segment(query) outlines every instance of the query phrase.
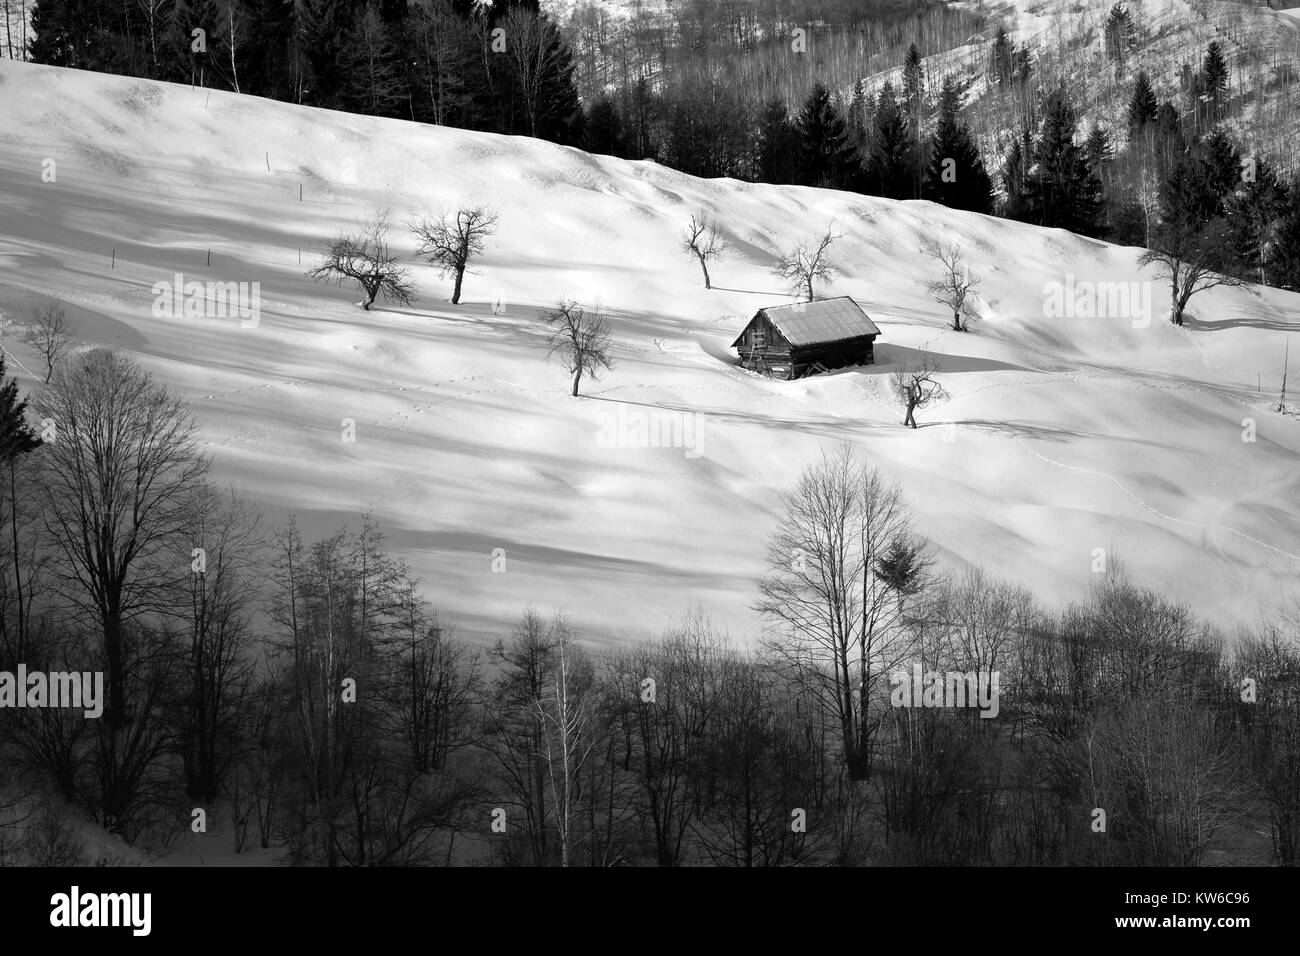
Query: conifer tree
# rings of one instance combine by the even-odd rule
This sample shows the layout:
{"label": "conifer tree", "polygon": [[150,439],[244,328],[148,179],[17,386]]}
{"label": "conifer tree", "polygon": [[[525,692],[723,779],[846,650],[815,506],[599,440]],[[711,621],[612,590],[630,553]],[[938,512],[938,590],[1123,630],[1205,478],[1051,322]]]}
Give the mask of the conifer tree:
{"label": "conifer tree", "polygon": [[941,110],[931,144],[929,165],[926,170],[923,196],[950,207],[987,214],[992,211],[992,185],[969,128],[958,116],[961,95],[955,81],[950,77],[945,79],[940,98]]}
{"label": "conifer tree", "polygon": [[1117,71],[1122,72],[1124,68],[1132,41],[1133,23],[1131,15],[1122,3],[1117,3],[1111,8],[1104,27],[1105,46],[1107,57],[1116,63]]}
{"label": "conifer tree", "polygon": [[1063,86],[1050,96],[1033,152],[1033,163],[1025,178],[1025,188],[1031,219],[1042,226],[1062,228],[1087,235],[1092,234],[1100,207],[1100,182],[1089,165],[1086,149],[1074,143],[1076,118]]}
{"label": "conifer tree", "polygon": [[919,115],[924,95],[924,74],[921,57],[914,41],[909,47],[905,55],[902,76],[902,97],[908,108],[909,115]]}
{"label": "conifer tree", "polygon": [[1005,218],[1021,221],[1028,221],[1031,212],[1026,191],[1027,168],[1029,164],[1032,151],[1032,144],[1027,127],[1012,142],[1002,164],[1001,178],[1005,195],[1002,212]]}
{"label": "conifer tree", "polygon": [[844,189],[852,186],[858,164],[858,158],[850,138],[847,124],[831,100],[829,91],[823,83],[817,82],[812,88],[796,123],[801,145],[804,184]]}
{"label": "conifer tree", "polygon": [[1273,263],[1272,280],[1278,287],[1300,292],[1300,186],[1292,186],[1289,209],[1282,219],[1277,232],[1272,259]]}
{"label": "conifer tree", "polygon": [[1207,102],[1211,122],[1221,118],[1226,109],[1227,96],[1228,69],[1220,44],[1216,41],[1211,41],[1208,45],[1200,73],[1200,92]]}
{"label": "conifer tree", "polygon": [[1003,28],[999,27],[990,51],[990,77],[1000,87],[1007,87],[1014,83],[1022,82],[1028,78],[1031,68],[1028,50],[1013,43]]}
{"label": "conifer tree", "polygon": [[869,156],[865,171],[866,191],[871,194],[896,199],[911,198],[914,194],[914,169],[916,145],[891,83],[886,82],[877,99]]}
{"label": "conifer tree", "polygon": [[1147,124],[1156,122],[1159,107],[1148,74],[1144,71],[1140,71],[1135,81],[1127,112],[1127,121],[1131,136],[1135,137],[1146,128]]}
{"label": "conifer tree", "polygon": [[1225,201],[1225,214],[1228,220],[1231,245],[1236,253],[1243,277],[1270,285],[1279,238],[1284,229],[1290,206],[1290,191],[1273,166],[1261,158],[1252,158],[1247,168],[1249,173]]}
{"label": "conifer tree", "polygon": [[801,140],[798,132],[789,118],[785,102],[779,98],[773,98],[765,104],[759,116],[757,135],[757,174],[760,182],[775,184],[793,184],[798,176],[798,163]]}

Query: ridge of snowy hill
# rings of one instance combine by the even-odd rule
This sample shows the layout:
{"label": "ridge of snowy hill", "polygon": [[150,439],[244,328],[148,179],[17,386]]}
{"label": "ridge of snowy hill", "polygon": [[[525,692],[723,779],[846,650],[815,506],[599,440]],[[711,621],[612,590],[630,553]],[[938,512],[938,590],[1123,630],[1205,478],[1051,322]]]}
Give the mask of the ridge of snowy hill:
{"label": "ridge of snowy hill", "polygon": [[[19,326],[43,303],[61,301],[85,343],[122,348],[190,403],[217,478],[236,482],[277,518],[295,510],[308,537],[329,532],[370,505],[439,608],[476,641],[501,635],[524,606],[568,612],[584,638],[601,643],[655,633],[696,603],[742,640],[759,630],[750,605],[781,495],[822,449],[847,440],[905,489],[918,523],[950,568],[973,562],[1030,587],[1049,606],[1084,594],[1097,547],[1121,559],[1139,583],[1158,587],[1223,625],[1251,622],[1294,586],[1300,551],[1300,421],[1274,412],[1286,333],[1300,327],[1300,296],[1275,290],[1217,289],[1193,298],[1187,328],[1167,324],[1165,287],[1135,264],[1140,251],[921,202],[898,202],[817,189],[695,179],[646,161],[627,162],[533,140],[330,112],[217,91],[3,61],[0,79],[0,313]],[[749,314],[788,298],[769,271],[778,255],[833,222],[844,237],[831,248],[842,274],[823,293],[853,295],[882,329],[876,365],[784,383],[736,369],[729,346]],[[303,274],[322,244],[377,209],[392,209],[395,248],[415,259],[401,221],[468,202],[498,209],[501,224],[458,306],[448,305],[449,285],[424,264],[414,268],[421,295],[413,307],[359,309],[356,290],[315,284]],[[548,361],[539,311],[566,295],[611,315],[617,367],[574,399],[565,372]],[[155,316],[153,288],[180,273],[186,281],[260,282],[261,319]],[[959,242],[982,283],[973,333],[948,332],[944,309],[925,292],[931,266],[918,250],[925,236]],[[941,353],[949,399],[907,430],[889,399],[889,373],[923,349]],[[1135,283],[1152,316],[1065,317],[1048,307],[1052,292],[1103,282]],[[700,209],[718,220],[731,250],[711,267],[716,289],[703,290],[697,266],[677,249],[682,224]],[[622,447],[634,428],[663,422],[691,431],[676,447]],[[37,387],[36,357],[10,330],[2,341],[26,387]],[[356,443],[340,440],[343,419],[356,421]],[[1255,420],[1256,442],[1242,441],[1245,418]]]}

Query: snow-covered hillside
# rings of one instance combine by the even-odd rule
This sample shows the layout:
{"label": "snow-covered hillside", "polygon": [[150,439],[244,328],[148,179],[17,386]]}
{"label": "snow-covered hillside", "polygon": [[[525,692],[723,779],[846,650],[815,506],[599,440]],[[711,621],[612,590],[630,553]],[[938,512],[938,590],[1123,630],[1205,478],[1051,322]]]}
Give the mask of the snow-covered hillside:
{"label": "snow-covered hillside", "polygon": [[[976,561],[1058,603],[1086,590],[1096,547],[1121,558],[1142,584],[1157,585],[1225,625],[1250,620],[1295,583],[1300,553],[1300,421],[1274,413],[1286,331],[1300,327],[1300,295],[1220,289],[1192,299],[1188,329],[1165,322],[1166,289],[1152,281],[1153,321],[1045,315],[1046,285],[1151,279],[1136,268],[1137,251],[919,202],[900,203],[812,189],[693,179],[648,162],[623,162],[535,141],[311,109],[199,89],[3,61],[0,76],[0,312],[19,325],[41,304],[61,300],[86,343],[124,348],[191,403],[218,476],[238,483],[277,517],[297,511],[308,535],[326,532],[371,506],[426,583],[429,597],[476,639],[496,637],[525,605],[567,611],[589,641],[620,640],[656,631],[697,602],[741,639],[758,631],[749,603],[780,495],[820,450],[846,440],[905,486],[923,531],[953,568]],[[776,255],[834,221],[845,237],[832,248],[842,275],[824,293],[853,295],[882,327],[876,366],[791,382],[769,381],[734,368],[728,346],[754,309],[787,299],[769,272]],[[448,283],[422,265],[415,307],[361,311],[356,290],[315,284],[303,274],[321,243],[385,206],[397,222],[461,203],[488,203],[501,212],[499,231],[455,308]],[[538,311],[566,295],[611,314],[618,366],[574,400],[564,371],[548,361]],[[188,281],[261,282],[262,315],[254,329],[233,318],[155,318],[153,286],[179,273]],[[931,265],[917,251],[923,236],[958,241],[984,281],[974,333],[954,333],[924,289]],[[923,348],[941,352],[949,400],[906,430],[888,396],[888,372]],[[720,222],[732,250],[713,266],[713,292],[676,245],[683,222],[701,208]],[[692,447],[615,447],[639,421],[685,425]],[[35,355],[8,328],[3,343],[27,385],[37,386]],[[1244,418],[1256,421],[1257,442],[1242,442]],[[356,443],[340,438],[346,418],[356,420]]]}

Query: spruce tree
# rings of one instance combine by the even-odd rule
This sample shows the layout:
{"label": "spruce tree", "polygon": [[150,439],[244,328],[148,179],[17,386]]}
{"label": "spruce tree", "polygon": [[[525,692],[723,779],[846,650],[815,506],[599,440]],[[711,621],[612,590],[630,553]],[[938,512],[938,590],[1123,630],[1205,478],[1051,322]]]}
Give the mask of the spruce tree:
{"label": "spruce tree", "polygon": [[798,164],[801,140],[798,132],[789,118],[785,102],[779,98],[773,98],[766,103],[760,113],[757,132],[757,173],[759,181],[774,184],[794,184],[799,175]]}
{"label": "spruce tree", "polygon": [[1210,222],[1223,214],[1223,196],[1216,182],[1214,172],[1203,151],[1199,149],[1182,156],[1176,161],[1162,184],[1160,198],[1162,223],[1180,233],[1193,233],[1203,229]]}
{"label": "spruce tree", "polygon": [[1000,88],[1023,81],[1028,78],[1030,71],[1029,51],[1025,48],[1017,46],[1012,42],[1003,28],[999,27],[990,50],[990,77]]}
{"label": "spruce tree", "polygon": [[924,181],[924,197],[950,207],[987,214],[992,211],[992,185],[968,125],[960,121],[958,113],[961,95],[955,81],[950,77],[945,79],[940,98],[941,110],[931,144],[930,159]]}
{"label": "spruce tree", "polygon": [[908,123],[897,100],[891,83],[886,82],[877,99],[869,154],[865,172],[865,191],[871,194],[896,199],[913,198],[914,192],[916,146]]}
{"label": "spruce tree", "polygon": [[1104,166],[1114,158],[1114,150],[1109,131],[1098,122],[1091,128],[1085,144],[1085,149],[1090,167],[1099,177]]}
{"label": "spruce tree", "polygon": [[1225,201],[1225,214],[1228,221],[1232,248],[1236,251],[1242,277],[1264,284],[1270,284],[1279,236],[1283,232],[1290,206],[1289,190],[1272,165],[1260,158],[1254,158],[1249,167],[1250,174]]}
{"label": "spruce tree", "polygon": [[1290,208],[1281,221],[1276,235],[1272,259],[1272,281],[1280,288],[1300,292],[1300,186],[1292,186]]}
{"label": "spruce tree", "polygon": [[27,400],[20,397],[16,379],[8,377],[4,355],[0,352],[0,461],[9,462],[21,455],[31,452],[42,442],[26,420]]}
{"label": "spruce tree", "polygon": [[1202,140],[1199,151],[1208,168],[1208,177],[1216,194],[1221,200],[1234,190],[1240,180],[1241,168],[1241,154],[1223,130],[1216,129]]}
{"label": "spruce tree", "polygon": [[908,108],[909,116],[919,116],[924,94],[924,75],[921,57],[914,41],[909,47],[905,55],[902,74],[902,97]]}
{"label": "spruce tree", "polygon": [[1032,145],[1028,130],[1026,127],[1013,141],[1003,161],[1000,176],[1006,194],[1001,214],[1006,218],[1021,221],[1028,221],[1031,212],[1026,190],[1027,171],[1032,151]]}
{"label": "spruce tree", "polygon": [[1127,121],[1131,136],[1136,136],[1145,129],[1147,124],[1155,122],[1158,114],[1157,101],[1148,74],[1144,71],[1140,71],[1135,81],[1127,112]]}
{"label": "spruce tree", "polygon": [[869,140],[869,125],[872,116],[871,101],[866,94],[864,82],[860,79],[855,82],[846,117],[850,139],[860,158],[866,156]]}
{"label": "spruce tree", "polygon": [[1118,71],[1122,72],[1132,40],[1133,22],[1129,11],[1120,3],[1116,3],[1111,9],[1104,27],[1105,47],[1107,57],[1116,63]]}
{"label": "spruce tree", "polygon": [[1074,143],[1076,118],[1063,86],[1050,96],[1033,152],[1033,162],[1025,180],[1025,190],[1032,220],[1042,226],[1061,228],[1087,235],[1092,235],[1100,207],[1100,182],[1089,164],[1086,149]]}
{"label": "spruce tree", "polygon": [[584,148],[589,152],[620,157],[625,157],[627,144],[622,121],[617,106],[608,93],[602,92],[592,103],[588,111],[584,128]]}
{"label": "spruce tree", "polygon": [[1210,41],[1204,57],[1199,77],[1201,94],[1208,100],[1209,116],[1212,121],[1219,119],[1225,111],[1227,98],[1228,68],[1218,41]]}
{"label": "spruce tree", "polygon": [[851,187],[858,164],[858,158],[851,141],[846,123],[832,102],[827,87],[818,81],[812,89],[800,113],[796,126],[801,140],[802,178],[804,184],[842,189]]}

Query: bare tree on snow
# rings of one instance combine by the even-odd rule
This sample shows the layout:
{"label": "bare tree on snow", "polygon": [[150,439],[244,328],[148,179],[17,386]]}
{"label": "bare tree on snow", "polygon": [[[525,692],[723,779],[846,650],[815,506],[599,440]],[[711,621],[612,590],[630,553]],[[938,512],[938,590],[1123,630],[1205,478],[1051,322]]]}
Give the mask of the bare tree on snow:
{"label": "bare tree on snow", "polygon": [[927,237],[922,243],[921,251],[935,262],[936,268],[936,277],[927,283],[927,291],[935,300],[949,308],[953,313],[952,329],[956,331],[968,331],[968,323],[973,314],[970,299],[982,281],[980,277],[971,271],[962,254],[960,247],[955,243],[943,244]]}
{"label": "bare tree on snow", "polygon": [[572,395],[577,396],[581,377],[585,371],[595,381],[602,370],[613,368],[614,361],[609,354],[612,333],[605,317],[597,312],[588,313],[574,301],[562,299],[554,309],[542,311],[541,316],[551,329],[549,355],[559,355],[567,371],[574,375]]}
{"label": "bare tree on snow", "polygon": [[906,413],[903,425],[917,428],[914,413],[948,397],[947,393],[936,377],[941,369],[940,361],[932,354],[923,354],[922,358],[905,364],[903,368],[893,373],[891,377],[891,388],[900,404],[905,407]]}
{"label": "bare tree on snow", "polygon": [[839,273],[827,260],[827,252],[831,244],[843,235],[833,232],[833,227],[828,227],[822,236],[814,241],[799,241],[791,252],[779,258],[772,271],[775,275],[784,280],[793,294],[806,296],[807,301],[814,301],[814,281],[831,281]]}
{"label": "bare tree on snow", "polygon": [[34,321],[27,331],[26,339],[39,353],[48,367],[45,382],[49,383],[55,367],[72,347],[73,343],[71,326],[62,307],[56,304],[51,304],[38,310]]}
{"label": "bare tree on snow", "polygon": [[427,218],[411,224],[411,230],[421,242],[417,254],[428,259],[444,276],[454,276],[454,286],[451,304],[459,304],[463,278],[470,260],[482,254],[487,237],[494,234],[499,215],[486,207],[476,207],[458,210],[453,214],[444,212],[436,219]]}
{"label": "bare tree on snow", "polygon": [[355,281],[367,295],[362,307],[368,311],[378,296],[407,306],[415,300],[416,288],[410,277],[410,269],[399,264],[398,258],[390,249],[388,239],[390,227],[387,211],[376,214],[356,232],[338,237],[330,244],[321,263],[305,273],[313,279],[338,282]]}
{"label": "bare tree on snow", "polygon": [[706,290],[712,287],[707,265],[708,260],[717,258],[725,249],[725,242],[717,232],[716,222],[710,221],[703,212],[693,215],[682,236],[682,251],[695,257],[698,261],[702,270]]}

